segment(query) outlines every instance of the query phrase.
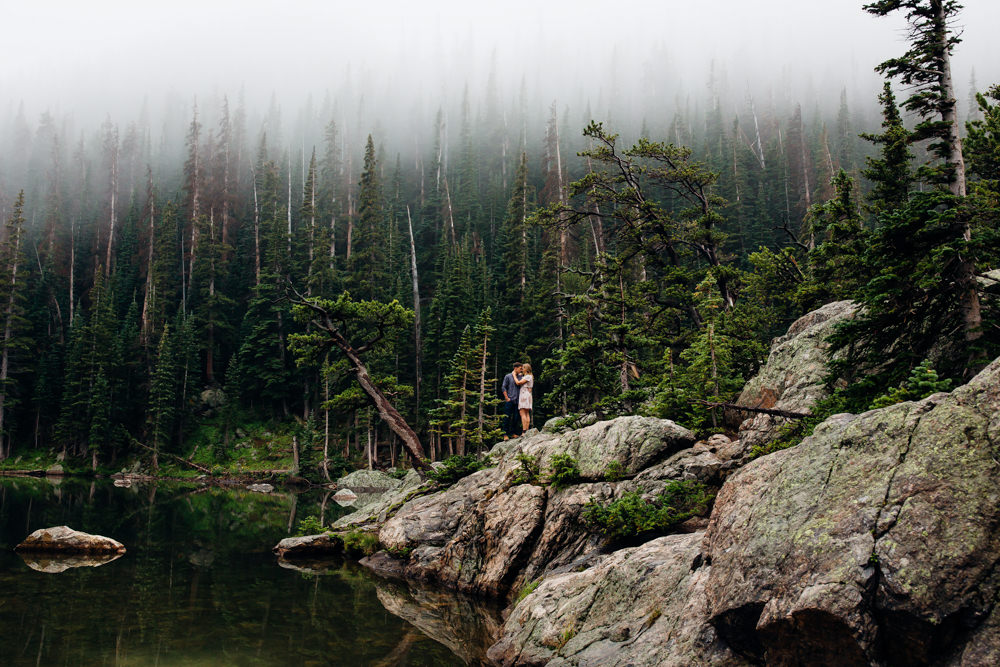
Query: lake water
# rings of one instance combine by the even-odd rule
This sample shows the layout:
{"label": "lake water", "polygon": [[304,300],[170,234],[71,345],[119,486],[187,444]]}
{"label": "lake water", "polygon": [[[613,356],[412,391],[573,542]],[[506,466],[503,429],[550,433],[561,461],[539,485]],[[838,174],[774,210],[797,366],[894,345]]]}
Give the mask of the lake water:
{"label": "lake water", "polygon": [[[323,514],[326,522],[347,511],[322,494],[261,494],[239,490],[166,483],[119,488],[106,481],[65,480],[58,484],[42,479],[0,478],[0,665],[448,665],[479,664],[498,621],[494,608],[451,594],[380,580],[352,562],[324,563],[297,570],[280,567],[270,550],[303,516]],[[35,529],[65,524],[77,530],[109,536],[127,545],[126,555],[98,566],[74,567],[58,573],[36,571],[12,549]],[[34,564],[56,570],[50,562]]]}

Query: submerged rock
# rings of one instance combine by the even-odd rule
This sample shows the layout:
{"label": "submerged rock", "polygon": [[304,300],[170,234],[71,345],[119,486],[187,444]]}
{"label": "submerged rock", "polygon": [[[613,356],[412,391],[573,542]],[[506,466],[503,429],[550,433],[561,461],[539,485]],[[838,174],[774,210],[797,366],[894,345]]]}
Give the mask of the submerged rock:
{"label": "submerged rock", "polygon": [[500,632],[499,641],[487,651],[490,659],[501,666],[530,665],[570,666],[627,665],[638,667],[657,667],[663,665],[749,665],[719,641],[708,619],[703,589],[710,569],[699,557],[702,534],[664,536],[638,547],[618,550],[586,570],[547,577],[511,611]]}
{"label": "submerged rock", "polygon": [[116,540],[103,536],[90,534],[74,530],[66,526],[59,526],[51,528],[39,529],[30,534],[25,540],[15,547],[15,551],[79,553],[105,553],[120,554],[125,553],[125,546]]}
{"label": "submerged rock", "polygon": [[1000,558],[1000,386],[1000,363],[998,359],[968,384],[952,392],[856,415],[834,415],[798,446],[759,459],[731,476],[719,493],[704,543],[704,553],[712,565],[706,588],[710,616],[720,635],[744,655],[773,664],[926,664],[947,662],[972,665],[993,664],[1000,653],[994,604],[1000,589],[997,573]]}

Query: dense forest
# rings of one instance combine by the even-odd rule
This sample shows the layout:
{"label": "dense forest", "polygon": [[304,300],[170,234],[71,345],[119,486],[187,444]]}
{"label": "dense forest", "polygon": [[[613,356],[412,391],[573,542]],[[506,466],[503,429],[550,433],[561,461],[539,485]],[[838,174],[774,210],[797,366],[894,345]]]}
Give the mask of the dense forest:
{"label": "dense forest", "polygon": [[[846,87],[833,107],[816,99],[735,92],[720,74],[696,92],[638,110],[581,100],[542,102],[545,91],[504,91],[494,77],[467,86],[458,103],[409,120],[410,131],[387,132],[356,82],[288,114],[276,98],[264,113],[247,107],[241,94],[170,103],[157,121],[149,110],[89,128],[47,110],[30,119],[22,103],[0,118],[0,206],[6,226],[0,248],[0,458],[43,447],[98,468],[138,457],[155,469],[163,453],[187,455],[186,438],[196,425],[210,419],[222,434],[211,455],[224,464],[234,432],[251,419],[288,424],[310,475],[334,457],[395,465],[404,446],[357,382],[360,359],[373,384],[413,427],[428,459],[482,451],[500,437],[498,382],[514,361],[531,361],[537,375],[534,422],[569,413],[644,414],[668,417],[700,432],[724,429],[722,410],[766,358],[769,342],[801,314],[830,301],[855,298],[865,310],[838,334],[837,392],[823,409],[859,410],[916,376],[958,381],[1000,353],[999,316],[984,273],[998,266],[1000,198],[1000,86],[978,91],[974,78],[958,105],[948,57],[959,42],[947,25],[957,5],[882,1],[867,7],[874,14],[907,11],[913,29],[908,52],[879,66],[886,88],[850,108]],[[357,357],[329,343],[334,331]]]}

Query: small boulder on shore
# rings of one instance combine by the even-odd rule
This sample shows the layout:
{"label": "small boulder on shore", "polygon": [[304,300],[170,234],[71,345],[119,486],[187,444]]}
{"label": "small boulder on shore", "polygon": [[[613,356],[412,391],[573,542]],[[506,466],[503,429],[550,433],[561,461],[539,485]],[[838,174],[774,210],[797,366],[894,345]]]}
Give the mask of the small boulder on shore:
{"label": "small boulder on shore", "polygon": [[125,546],[116,540],[103,536],[90,534],[74,530],[66,526],[58,526],[51,528],[39,529],[30,534],[25,540],[15,547],[15,551],[39,551],[73,553],[104,553],[121,554],[125,552]]}
{"label": "small boulder on shore", "polygon": [[343,550],[343,542],[339,537],[325,533],[323,534],[284,538],[272,550],[279,558],[284,559],[310,558],[341,554]]}

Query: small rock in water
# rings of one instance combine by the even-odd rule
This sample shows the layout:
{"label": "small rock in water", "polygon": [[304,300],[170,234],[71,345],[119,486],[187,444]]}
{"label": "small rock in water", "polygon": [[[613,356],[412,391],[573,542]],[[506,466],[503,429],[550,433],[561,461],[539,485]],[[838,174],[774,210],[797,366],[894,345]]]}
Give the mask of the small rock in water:
{"label": "small rock in water", "polygon": [[252,484],[248,485],[247,489],[254,492],[267,493],[271,493],[275,488],[271,485],[266,483],[260,483],[256,484]]}
{"label": "small rock in water", "polygon": [[343,542],[340,538],[327,534],[321,534],[307,536],[284,538],[272,550],[279,558],[288,559],[286,558],[319,557],[338,554],[343,552]]}
{"label": "small rock in water", "polygon": [[66,526],[55,527],[36,530],[14,549],[18,551],[48,551],[70,553],[125,553],[125,547],[120,542],[104,536],[90,534],[74,530]]}
{"label": "small rock in water", "polygon": [[132,480],[128,478],[122,478],[118,479],[115,479],[113,483],[115,487],[128,488],[132,487]]}
{"label": "small rock in water", "polygon": [[48,476],[61,476],[65,474],[63,467],[57,463],[51,466],[46,470],[45,474]]}

